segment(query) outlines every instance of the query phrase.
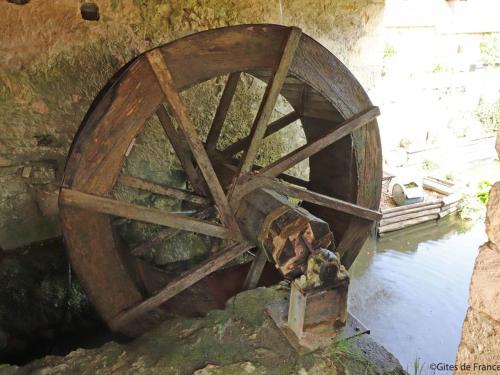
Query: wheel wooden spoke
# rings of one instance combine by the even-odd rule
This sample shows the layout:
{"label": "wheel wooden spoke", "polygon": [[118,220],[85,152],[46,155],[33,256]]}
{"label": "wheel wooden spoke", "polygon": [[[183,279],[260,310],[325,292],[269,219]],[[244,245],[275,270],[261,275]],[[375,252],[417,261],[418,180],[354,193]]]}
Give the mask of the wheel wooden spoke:
{"label": "wheel wooden spoke", "polygon": [[243,156],[242,163],[240,169],[239,176],[250,172],[256,158],[262,140],[277,99],[281,91],[300,40],[302,32],[299,28],[292,27],[279,64],[276,72],[269,83],[267,87],[251,131],[249,145]]}
{"label": "wheel wooden spoke", "polygon": [[277,176],[278,180],[279,179],[289,183],[295,185],[306,188],[310,187],[309,186],[309,181],[304,180],[297,177],[282,173]]}
{"label": "wheel wooden spoke", "polygon": [[[279,179],[295,185],[307,188],[309,185],[309,181],[304,180],[300,178],[290,175],[282,173],[277,176],[278,180]],[[231,169],[236,172],[238,168],[236,164],[239,161],[234,159],[233,158],[232,163],[228,161],[223,163],[228,169]],[[254,165],[252,171],[258,171],[262,169],[263,167],[256,165]]]}
{"label": "wheel wooden spoke", "polygon": [[[265,138],[279,131],[288,125],[299,119],[300,117],[299,113],[293,111],[268,125],[265,131],[264,138]],[[248,146],[250,142],[250,136],[244,138],[239,140],[225,148],[221,153],[222,157],[227,159],[232,157],[239,152],[244,150]]]}
{"label": "wheel wooden spoke", "polygon": [[164,226],[220,238],[227,239],[240,240],[239,232],[233,231],[227,228],[216,225],[184,215],[171,213],[167,211],[133,204],[106,197],[93,195],[70,189],[61,188],[60,201],[65,205],[85,209],[97,212]]}
{"label": "wheel wooden spoke", "polygon": [[118,329],[139,318],[144,314],[164,303],[181,292],[194,284],[253,247],[250,243],[242,242],[231,246],[215,254],[194,268],[183,273],[178,278],[171,282],[156,294],[121,314],[110,322],[111,328]]}
{"label": "wheel wooden spoke", "polygon": [[118,178],[117,182],[125,186],[149,192],[171,198],[190,202],[199,205],[207,205],[211,203],[210,199],[182,189],[174,188],[159,184],[143,179],[135,177],[122,175]]}
{"label": "wheel wooden spoke", "polygon": [[[143,256],[147,254],[151,249],[155,245],[163,241],[169,240],[177,235],[182,232],[180,229],[170,228],[163,228],[150,238],[146,241],[135,247],[130,251],[132,255],[139,256]],[[202,220],[209,218],[214,212],[214,207],[207,207],[207,208],[200,210],[190,216],[194,218]]]}
{"label": "wheel wooden spoke", "polygon": [[303,146],[288,154],[260,170],[257,174],[261,176],[275,177],[300,162],[319,152],[339,140],[348,135],[357,129],[375,119],[380,114],[379,107],[372,107],[352,117],[341,124],[339,128],[330,132],[319,139]]}
{"label": "wheel wooden spoke", "polygon": [[261,276],[267,261],[267,255],[263,249],[259,249],[252,263],[248,272],[243,286],[243,290],[247,290],[256,288]]}
{"label": "wheel wooden spoke", "polygon": [[171,74],[159,49],[155,49],[147,53],[147,58],[153,70],[155,75],[175,118],[177,123],[185,138],[195,159],[200,170],[203,175],[221,216],[221,221],[229,228],[233,231],[239,231],[236,220],[230,206],[205,149],[188,114],[186,107],[176,87]]}
{"label": "wheel wooden spoke", "polygon": [[217,110],[215,114],[213,122],[208,134],[207,139],[205,144],[207,152],[210,156],[216,149],[217,143],[219,139],[223,126],[225,119],[227,114],[239,80],[241,72],[230,73],[221,97]]}
{"label": "wheel wooden spoke", "polygon": [[207,190],[205,182],[200,172],[193,163],[192,156],[188,145],[181,134],[176,130],[167,111],[163,105],[160,105],[156,113],[163,128],[186,174],[189,181],[197,193],[206,194]]}
{"label": "wheel wooden spoke", "polygon": [[282,194],[315,204],[329,208],[371,221],[379,221],[383,215],[380,212],[364,207],[336,198],[331,197],[315,192],[297,187],[283,182],[273,178],[263,177],[254,177],[241,187],[237,199],[240,198],[259,188],[263,188],[270,189]]}

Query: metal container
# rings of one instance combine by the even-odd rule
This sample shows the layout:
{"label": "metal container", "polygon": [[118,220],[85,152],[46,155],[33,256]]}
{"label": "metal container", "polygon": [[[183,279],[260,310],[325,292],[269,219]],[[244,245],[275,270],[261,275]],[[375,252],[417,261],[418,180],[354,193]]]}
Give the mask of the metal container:
{"label": "metal container", "polygon": [[398,182],[394,184],[392,190],[392,197],[395,202],[399,206],[407,205],[422,202],[424,199],[424,194],[422,186],[418,182],[414,181],[409,181],[405,183]]}

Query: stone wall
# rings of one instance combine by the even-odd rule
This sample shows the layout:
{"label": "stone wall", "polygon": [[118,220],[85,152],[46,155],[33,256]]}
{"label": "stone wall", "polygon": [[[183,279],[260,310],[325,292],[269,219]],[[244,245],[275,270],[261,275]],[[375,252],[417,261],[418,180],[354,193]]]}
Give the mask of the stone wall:
{"label": "stone wall", "polygon": [[[490,191],[486,221],[486,230],[489,241],[481,246],[474,268],[470,289],[469,308],[463,326],[461,343],[458,350],[456,362],[458,369],[457,374],[497,374],[500,370],[500,182],[497,182]],[[480,365],[497,365],[496,370],[478,367]],[[464,369],[468,365],[472,366],[470,370]]]}
{"label": "stone wall", "polygon": [[[378,69],[376,55],[381,57],[382,43],[378,42],[376,30],[380,23],[384,4],[382,0],[276,0],[270,1],[172,0],[97,0],[100,10],[100,21],[86,21],[81,18],[78,0],[33,0],[22,6],[2,1],[0,9],[0,248],[11,249],[24,244],[58,235],[59,231],[55,203],[56,192],[63,173],[65,158],[74,135],[93,98],[118,68],[133,57],[150,48],[187,34],[211,28],[243,23],[276,23],[299,26],[307,33],[320,41],[349,66],[358,61],[353,69],[368,85],[373,72]],[[186,96],[192,107],[198,108],[197,125],[207,124],[213,116],[214,100],[221,92],[224,80],[216,80]],[[241,123],[248,123],[253,112],[243,109],[244,100],[240,100],[240,109],[228,121],[236,136],[242,132]],[[253,82],[245,82],[242,88],[254,94],[258,91]],[[153,154],[149,160],[158,162]]]}

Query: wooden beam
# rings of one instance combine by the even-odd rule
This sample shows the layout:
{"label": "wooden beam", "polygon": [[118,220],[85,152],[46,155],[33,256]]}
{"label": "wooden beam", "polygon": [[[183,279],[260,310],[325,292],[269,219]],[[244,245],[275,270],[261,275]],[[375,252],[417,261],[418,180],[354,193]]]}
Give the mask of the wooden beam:
{"label": "wooden beam", "polygon": [[240,231],[233,213],[206,151],[188,114],[187,109],[176,87],[170,72],[160,49],[155,49],[148,52],[146,56],[153,70],[155,75],[175,118],[179,128],[184,135],[187,142],[200,170],[204,177],[211,194],[220,213],[222,223],[233,231]]}
{"label": "wooden beam", "polygon": [[357,205],[353,203],[345,201],[307,190],[288,184],[273,178],[256,176],[252,178],[240,187],[238,194],[234,199],[239,199],[255,190],[260,188],[273,190],[284,195],[297,198],[308,202],[326,207],[368,220],[373,221],[378,221],[383,217],[380,212]]}
{"label": "wooden beam", "polygon": [[154,183],[150,181],[132,176],[121,175],[118,178],[117,182],[125,186],[145,191],[175,199],[186,201],[200,205],[207,205],[213,202],[208,198],[201,196],[189,191],[181,189],[169,187],[161,184]]}
{"label": "wooden beam", "polygon": [[220,238],[227,239],[240,240],[239,232],[232,231],[226,228],[187,216],[178,214],[174,214],[163,210],[141,206],[109,198],[93,195],[70,189],[62,188],[60,195],[60,201],[65,205],[89,210],[97,212],[131,219],[197,233]]}
{"label": "wooden beam", "polygon": [[[181,229],[169,228],[168,227],[162,229],[159,231],[146,241],[133,248],[130,253],[135,256],[142,256],[146,255],[148,251],[150,251],[153,246],[161,242],[172,238],[181,232]],[[214,211],[214,207],[208,207],[199,211],[189,216],[197,219],[204,220],[211,216]]]}
{"label": "wooden beam", "polygon": [[270,188],[282,194],[300,199],[308,202],[326,207],[368,220],[377,221],[381,219],[382,215],[380,212],[373,210],[348,202],[318,193],[303,189],[273,179],[265,184],[270,187]]}
{"label": "wooden beam", "polygon": [[[273,122],[268,125],[265,132],[264,137],[265,138],[277,132],[285,127],[291,123],[299,119],[300,117],[299,113],[294,111],[286,115]],[[232,157],[239,152],[244,150],[248,146],[250,142],[250,135],[235,142],[227,147],[220,153],[222,157],[227,159]]]}
{"label": "wooden beam", "polygon": [[[310,182],[297,177],[282,173],[277,176],[277,178],[295,185],[300,186],[307,188]],[[233,163],[227,161],[223,163],[223,164],[230,169],[234,171],[237,171],[238,167]],[[263,167],[256,165],[254,165],[252,171],[258,171],[263,168]],[[232,162],[237,162],[237,160],[233,159]]]}
{"label": "wooden beam", "polygon": [[240,176],[251,171],[253,165],[255,160],[268,123],[275,106],[276,101],[279,95],[286,78],[300,40],[302,33],[300,29],[292,27],[286,44],[283,51],[282,57],[275,74],[272,78],[271,82],[267,85],[265,93],[255,120],[250,135],[250,142],[248,147],[243,156],[239,174]]}
{"label": "wooden beam", "polygon": [[128,324],[139,318],[144,314],[162,304],[207,276],[253,247],[251,244],[244,242],[229,246],[229,247],[215,254],[194,268],[183,273],[178,278],[171,282],[156,294],[118,316],[110,321],[111,328],[115,330]]}
{"label": "wooden beam", "polygon": [[193,162],[192,158],[192,154],[188,146],[182,136],[175,128],[167,111],[163,105],[161,104],[156,113],[161,124],[186,174],[188,179],[195,191],[201,194],[207,194],[207,188],[202,175]]}
{"label": "wooden beam", "polygon": [[257,173],[261,176],[275,177],[300,162],[319,152],[340,139],[348,135],[360,127],[368,123],[378,116],[380,112],[378,107],[370,107],[370,108],[352,117],[344,122],[335,130],[334,130],[317,140],[307,144],[297,149],[265,167]]}
{"label": "wooden beam", "polygon": [[217,143],[221,133],[225,119],[231,103],[233,97],[235,93],[238,82],[240,78],[241,72],[230,73],[228,78],[223,92],[217,109],[214,118],[206,140],[205,145],[207,152],[210,156],[216,149]]}
{"label": "wooden beam", "polygon": [[261,276],[267,261],[267,255],[263,249],[259,248],[255,257],[248,272],[243,286],[243,290],[248,290],[256,288]]}

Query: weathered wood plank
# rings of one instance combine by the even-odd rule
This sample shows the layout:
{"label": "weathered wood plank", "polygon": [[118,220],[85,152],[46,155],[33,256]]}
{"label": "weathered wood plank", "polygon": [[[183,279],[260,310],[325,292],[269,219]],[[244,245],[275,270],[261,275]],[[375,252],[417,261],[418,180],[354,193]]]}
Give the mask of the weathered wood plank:
{"label": "weathered wood plank", "polygon": [[394,216],[389,218],[383,217],[380,222],[379,228],[381,228],[385,226],[407,220],[417,218],[422,216],[426,216],[439,213],[442,209],[439,207],[434,207],[432,208],[423,210],[415,212],[407,213],[401,214],[403,215]]}
{"label": "weathered wood plank", "polygon": [[[165,241],[174,237],[178,234],[182,232],[180,229],[170,228],[167,227],[162,229],[146,241],[142,243],[131,249],[130,253],[135,256],[143,256],[147,254],[151,249],[155,245],[163,241]],[[204,220],[211,216],[214,211],[214,207],[209,207],[202,210],[198,211],[190,216],[197,219]]]}
{"label": "weathered wood plank", "polygon": [[60,194],[60,202],[64,205],[81,208],[92,211],[131,219],[197,233],[220,238],[239,240],[240,238],[239,233],[226,228],[183,215],[171,213],[163,210],[141,206],[104,197],[92,195],[75,190],[63,188]]}
{"label": "weathered wood plank", "polygon": [[204,205],[210,204],[212,201],[208,198],[201,196],[189,191],[181,189],[170,187],[152,182],[141,178],[130,176],[122,175],[118,178],[117,182],[128,187],[145,191],[175,199],[187,201],[195,204]]}
{"label": "weathered wood plank", "polygon": [[207,152],[210,156],[216,149],[217,143],[221,133],[226,116],[230,107],[231,102],[234,95],[240,78],[241,72],[230,73],[228,78],[223,92],[217,109],[214,118],[206,140],[205,145]]}
{"label": "weathered wood plank", "polygon": [[219,181],[206,151],[203,144],[199,138],[194,125],[189,117],[186,107],[176,87],[171,74],[159,49],[155,49],[147,53],[147,58],[154,72],[164,94],[166,100],[169,104],[176,119],[178,125],[185,137],[187,142],[200,170],[203,175],[214,200],[219,210],[222,222],[233,231],[239,231],[234,215]]}
{"label": "weathered wood plank", "polygon": [[276,102],[282,87],[285,81],[291,64],[295,55],[295,52],[299,44],[302,33],[300,29],[292,27],[290,31],[289,37],[285,46],[281,60],[271,82],[267,87],[262,101],[250,134],[251,140],[247,149],[243,156],[242,162],[239,175],[245,174],[251,171],[267,126]]}
{"label": "weathered wood plank", "polygon": [[445,183],[439,180],[432,178],[427,177],[423,179],[423,183],[422,185],[424,189],[434,191],[443,195],[448,196],[456,192],[457,190],[455,186],[448,183]]}
{"label": "weathered wood plank", "polygon": [[406,220],[402,221],[379,228],[379,233],[384,233],[401,229],[414,225],[425,222],[438,219],[439,218],[439,214],[435,213],[437,214],[433,214],[420,217],[414,219]]}
{"label": "weathered wood plank", "polygon": [[269,182],[270,186],[280,193],[306,201],[315,204],[323,206],[368,220],[377,221],[381,219],[382,215],[380,212],[363,207],[355,204],[314,192],[302,189],[295,186],[283,183],[276,180],[270,180],[273,182]]}
{"label": "weathered wood plank", "polygon": [[423,211],[434,208],[440,208],[442,205],[441,201],[436,203],[423,206],[417,207],[391,212],[385,213],[387,212],[382,211],[383,216],[382,220],[388,219],[394,217],[396,217],[407,214],[412,213]]}
{"label": "weathered wood plank", "polygon": [[274,177],[290,168],[300,162],[306,159],[324,149],[340,139],[348,135],[360,127],[368,123],[380,114],[379,107],[372,107],[352,117],[343,123],[340,127],[321,138],[305,145],[288,154],[267,166],[257,173],[258,175],[265,176],[270,176]]}
{"label": "weathered wood plank", "polygon": [[436,204],[442,205],[444,200],[440,199],[434,199],[432,200],[426,201],[418,203],[402,206],[400,206],[384,209],[381,210],[383,215],[387,215],[386,214],[399,212],[406,211],[410,209],[418,208],[423,207],[432,206]]}
{"label": "weathered wood plank", "polygon": [[251,244],[245,242],[232,245],[209,258],[194,268],[183,273],[175,280],[171,282],[164,288],[156,294],[137,305],[126,311],[109,322],[112,329],[118,329],[139,318],[144,314],[162,304],[181,292],[194,284],[253,247]]}
{"label": "weathered wood plank", "polygon": [[195,190],[196,191],[201,194],[207,194],[207,189],[206,184],[200,172],[196,167],[192,159],[192,154],[188,146],[182,136],[175,128],[166,109],[161,104],[156,113],[161,124],[178,158],[189,181]]}
{"label": "weathered wood plank", "polygon": [[382,215],[380,212],[373,210],[348,202],[304,189],[285,183],[273,178],[263,177],[257,177],[252,178],[241,187],[238,196],[234,199],[238,199],[241,197],[250,193],[250,192],[259,188],[264,188],[271,189],[277,192],[288,196],[297,198],[308,202],[326,207],[355,216],[364,219],[372,221],[377,221],[381,219]]}
{"label": "weathered wood plank", "polygon": [[[300,118],[300,114],[295,111],[290,113],[269,124],[265,131],[264,138],[265,138],[279,131],[288,125]],[[228,146],[220,153],[223,158],[230,158],[239,152],[244,150],[248,146],[250,142],[250,136],[241,139]]]}

